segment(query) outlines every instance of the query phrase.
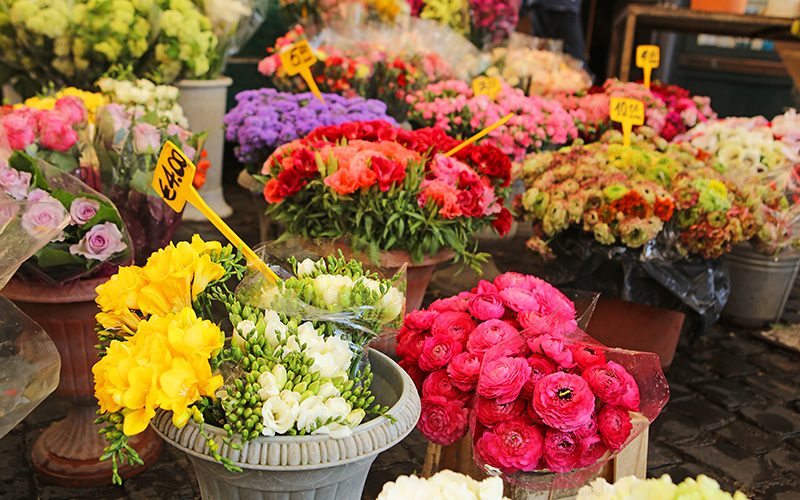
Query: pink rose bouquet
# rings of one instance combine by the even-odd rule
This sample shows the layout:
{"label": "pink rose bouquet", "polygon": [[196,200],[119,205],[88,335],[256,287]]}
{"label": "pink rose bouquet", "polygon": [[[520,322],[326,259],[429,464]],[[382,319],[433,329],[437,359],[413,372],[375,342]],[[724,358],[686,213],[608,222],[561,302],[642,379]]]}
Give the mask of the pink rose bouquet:
{"label": "pink rose bouquet", "polygon": [[668,389],[656,355],[606,348],[579,330],[575,306],[567,297],[543,280],[516,273],[504,273],[491,282],[483,281],[470,291],[436,301],[426,310],[408,313],[398,336],[397,354],[401,365],[412,376],[422,396],[422,413],[418,427],[428,440],[441,445],[450,445],[470,432],[476,461],[483,468],[523,486],[537,488],[537,484],[551,485],[562,479],[578,485],[638,435],[658,414],[668,400]]}

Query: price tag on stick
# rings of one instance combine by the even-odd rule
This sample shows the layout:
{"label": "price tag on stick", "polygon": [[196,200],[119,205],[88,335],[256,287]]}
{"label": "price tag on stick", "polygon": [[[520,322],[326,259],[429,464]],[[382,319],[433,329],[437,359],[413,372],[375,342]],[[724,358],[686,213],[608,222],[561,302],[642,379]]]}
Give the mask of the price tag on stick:
{"label": "price tag on stick", "polygon": [[496,78],[486,77],[478,77],[472,80],[472,85],[473,91],[475,95],[487,95],[490,99],[494,100],[502,88],[500,81]]}
{"label": "price tag on stick", "polygon": [[642,68],[644,73],[644,84],[649,90],[652,69],[658,67],[660,63],[660,48],[655,45],[638,45],[636,51],[636,66]]}
{"label": "price tag on stick", "polygon": [[236,247],[240,247],[248,262],[269,279],[274,282],[278,280],[277,276],[241,239],[217,214],[212,211],[196,191],[192,184],[196,169],[195,165],[172,142],[167,141],[159,157],[154,174],[152,186],[167,204],[177,212],[182,211],[187,201],[194,206],[207,217],[222,234]]}
{"label": "price tag on stick", "polygon": [[612,97],[610,100],[610,116],[611,120],[621,123],[623,129],[625,146],[630,146],[630,136],[633,125],[643,125],[644,121],[644,106],[643,102],[635,99],[627,98]]}
{"label": "price tag on stick", "polygon": [[468,145],[473,143],[482,138],[496,128],[508,121],[513,115],[513,113],[510,113],[499,120],[493,124],[474,135],[449,151],[444,155],[449,157],[453,155]]}
{"label": "price tag on stick", "polygon": [[317,60],[307,40],[301,40],[280,53],[280,58],[283,66],[289,76],[293,76],[299,73],[306,82],[309,88],[316,96],[320,101],[325,102],[314,80],[310,70],[311,66],[317,62]]}

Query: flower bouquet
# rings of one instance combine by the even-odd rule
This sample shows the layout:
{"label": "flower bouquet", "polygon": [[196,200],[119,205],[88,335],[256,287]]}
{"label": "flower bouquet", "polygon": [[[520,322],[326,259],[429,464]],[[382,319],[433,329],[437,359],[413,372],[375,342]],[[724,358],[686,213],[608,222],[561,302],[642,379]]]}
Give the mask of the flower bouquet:
{"label": "flower bouquet", "polygon": [[178,125],[186,130],[190,126],[182,108],[178,103],[179,88],[169,85],[157,85],[146,79],[137,79],[133,80],[104,76],[95,83],[100,90],[107,103],[115,103],[123,105],[129,111],[141,115],[149,113],[155,113],[159,121]]}
{"label": "flower bouquet", "polygon": [[446,2],[435,0],[414,0],[410,2],[411,8],[411,15],[425,19],[430,19],[449,26],[454,30],[468,38],[478,49],[483,49],[500,44],[508,38],[515,30],[519,17],[520,2],[513,0],[506,0],[499,2],[491,2],[483,0],[467,0],[451,2]]}
{"label": "flower bouquet", "polygon": [[558,489],[583,482],[641,432],[658,414],[668,400],[668,389],[656,355],[606,348],[578,330],[574,304],[548,283],[535,277],[506,272],[491,282],[482,280],[473,290],[433,302],[428,309],[407,314],[398,337],[397,355],[421,392],[422,412],[418,427],[431,442],[448,446],[471,432],[475,462],[487,471],[530,489]]}
{"label": "flower bouquet", "polygon": [[443,470],[428,478],[421,478],[415,475],[407,476],[400,476],[394,481],[385,483],[376,500],[405,500],[411,498],[423,497],[432,500],[448,498],[459,498],[465,500],[508,500],[503,494],[503,483],[499,478],[493,477],[478,481],[466,475],[447,470]]}
{"label": "flower bouquet", "polygon": [[490,132],[484,142],[495,146],[516,161],[522,161],[526,154],[550,147],[569,144],[579,136],[576,123],[584,119],[581,111],[566,112],[558,102],[535,96],[526,96],[521,90],[512,88],[502,81],[503,89],[494,100],[484,95],[476,96],[468,83],[456,79],[430,84],[423,89],[410,94],[405,98],[411,108],[407,117],[414,127],[438,127],[452,137],[459,139],[469,138],[509,113],[514,114],[507,122]]}
{"label": "flower bouquet", "polygon": [[[212,457],[233,471],[241,469],[219,453],[221,445],[203,431],[203,425],[217,427],[228,432],[223,444],[240,446],[229,441],[235,434],[244,444],[261,436],[290,435],[345,436],[368,415],[382,415],[387,408],[375,406],[369,390],[372,374],[362,357],[367,342],[375,336],[375,332],[399,320],[402,310],[384,306],[384,297],[398,295],[393,282],[364,271],[359,263],[332,256],[318,261],[291,262],[291,268],[280,272],[288,277],[266,286],[264,276],[253,276],[254,283],[233,295],[225,284],[230,277],[243,277],[244,266],[230,245],[223,247],[217,242],[205,242],[195,235],[191,242],[181,242],[154,253],[143,267],[124,267],[97,291],[102,359],[93,367],[96,396],[100,404],[100,417],[109,446],[104,457],[116,461],[138,459],[127,443],[128,437],[142,432],[159,409],[172,412],[173,425],[183,428],[190,419],[199,424]],[[230,345],[226,345],[224,332],[213,322],[212,305],[216,301],[225,305],[234,330]]]}
{"label": "flower bouquet", "polygon": [[510,163],[507,157],[491,145],[467,146],[451,157],[443,154],[459,143],[438,129],[423,129],[410,132],[381,121],[368,122],[351,122],[317,129],[304,139],[293,141],[278,148],[263,165],[262,172],[265,182],[264,197],[270,205],[266,213],[287,224],[287,233],[307,238],[340,238],[348,235],[367,242],[373,250],[406,250],[412,262],[419,263],[427,255],[432,256],[447,246],[460,258],[477,269],[482,259],[470,250],[470,235],[490,224],[502,235],[509,231],[511,214],[503,205],[503,198],[510,180]]}
{"label": "flower bouquet", "polygon": [[359,97],[347,98],[334,94],[323,94],[325,102],[320,102],[312,93],[292,94],[264,88],[265,89],[243,91],[236,95],[237,105],[226,114],[223,123],[226,129],[226,139],[237,144],[234,149],[237,159],[244,164],[246,171],[251,174],[257,174],[264,162],[278,146],[306,136],[315,129],[322,126],[337,125],[351,121],[364,121],[383,120],[395,125],[394,120],[386,114],[386,104],[377,100],[366,100]]}
{"label": "flower bouquet", "polygon": [[633,476],[624,477],[613,484],[608,484],[603,478],[599,478],[579,490],[577,500],[622,500],[636,498],[657,498],[667,500],[676,500],[684,498],[701,498],[709,500],[747,500],[746,496],[738,490],[732,495],[722,490],[716,481],[702,474],[695,478],[688,478],[676,485],[668,475],[664,474],[659,478],[639,479]]}

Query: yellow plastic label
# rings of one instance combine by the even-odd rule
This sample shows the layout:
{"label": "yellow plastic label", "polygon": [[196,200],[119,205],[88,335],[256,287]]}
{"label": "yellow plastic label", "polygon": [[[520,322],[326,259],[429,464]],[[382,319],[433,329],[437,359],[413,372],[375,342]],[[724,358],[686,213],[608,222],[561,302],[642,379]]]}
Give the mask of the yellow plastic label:
{"label": "yellow plastic label", "polygon": [[493,124],[487,127],[473,136],[463,142],[446,153],[444,155],[450,157],[465,147],[479,140],[488,134],[493,130],[507,122],[513,115],[513,113],[510,113],[499,120]]}
{"label": "yellow plastic label", "polygon": [[495,99],[497,95],[502,89],[501,83],[497,78],[487,77],[480,77],[473,79],[472,84],[473,91],[475,95],[486,95],[491,99]]}
{"label": "yellow plastic label", "polygon": [[610,100],[610,116],[611,120],[622,123],[625,146],[630,146],[630,136],[633,125],[643,125],[644,121],[644,106],[643,102],[635,99],[627,98],[612,97]]}
{"label": "yellow plastic label", "polygon": [[655,45],[639,45],[636,49],[636,66],[642,68],[644,73],[644,84],[649,90],[650,86],[650,80],[652,69],[658,67],[660,63],[660,48]]}
{"label": "yellow plastic label", "polygon": [[177,212],[182,211],[192,189],[192,183],[197,167],[171,142],[167,141],[158,159],[153,179],[152,186],[170,207]]}
{"label": "yellow plastic label", "polygon": [[280,53],[281,62],[290,77],[299,73],[305,81],[310,89],[320,101],[325,102],[312,76],[310,69],[317,60],[307,40],[301,40],[292,45],[287,49]]}

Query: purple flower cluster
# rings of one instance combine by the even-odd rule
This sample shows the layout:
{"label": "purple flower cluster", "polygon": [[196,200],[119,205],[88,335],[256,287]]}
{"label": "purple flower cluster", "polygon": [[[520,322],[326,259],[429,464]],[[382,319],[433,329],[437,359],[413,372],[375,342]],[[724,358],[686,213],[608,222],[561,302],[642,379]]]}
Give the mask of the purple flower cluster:
{"label": "purple flower cluster", "polygon": [[318,127],[333,125],[354,121],[385,120],[396,126],[395,120],[386,114],[386,104],[381,101],[359,97],[346,98],[336,94],[322,94],[326,102],[321,102],[310,92],[296,94],[279,92],[274,89],[263,88],[256,90],[248,90],[236,94],[237,105],[227,113],[223,120],[227,140],[238,143],[234,150],[237,157],[244,165],[260,166],[278,146],[305,136]]}

